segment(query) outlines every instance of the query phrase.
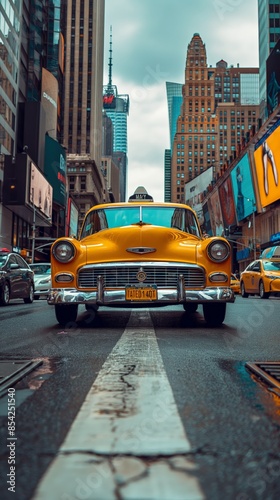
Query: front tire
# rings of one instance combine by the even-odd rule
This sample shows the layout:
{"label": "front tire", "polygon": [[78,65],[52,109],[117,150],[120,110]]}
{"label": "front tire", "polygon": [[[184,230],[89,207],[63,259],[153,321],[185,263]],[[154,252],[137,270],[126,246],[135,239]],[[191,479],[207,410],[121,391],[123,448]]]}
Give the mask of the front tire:
{"label": "front tire", "polygon": [[245,286],[243,282],[241,282],[240,288],[241,292],[241,296],[244,298],[246,298],[250,295],[246,292],[245,287]]}
{"label": "front tire", "polygon": [[78,309],[78,305],[76,304],[73,304],[69,305],[55,305],[55,310],[56,318],[59,324],[64,327],[69,323],[73,323],[76,321]]}
{"label": "front tire", "polygon": [[9,284],[6,282],[5,282],[2,290],[2,294],[0,300],[0,304],[3,306],[7,306],[9,304],[10,298],[10,291]]}
{"label": "front tire", "polygon": [[260,281],[259,286],[259,292],[260,298],[264,299],[268,299],[270,294],[268,293],[270,292],[265,292],[264,284],[263,281]]}
{"label": "front tire", "polygon": [[203,308],[204,318],[207,324],[212,327],[213,326],[218,327],[216,326],[221,326],[225,318],[226,310],[226,303],[205,303],[204,305],[203,303]]}
{"label": "front tire", "polygon": [[183,306],[184,309],[187,313],[192,314],[190,313],[195,313],[197,311],[198,305],[199,304],[193,303],[184,303]]}

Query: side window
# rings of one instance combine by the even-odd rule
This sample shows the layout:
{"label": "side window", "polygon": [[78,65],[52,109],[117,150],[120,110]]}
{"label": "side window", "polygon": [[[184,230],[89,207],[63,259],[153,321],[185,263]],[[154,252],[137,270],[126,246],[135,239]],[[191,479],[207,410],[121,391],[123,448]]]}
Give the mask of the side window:
{"label": "side window", "polygon": [[255,272],[260,272],[260,264],[261,263],[257,262],[253,265],[252,270]]}
{"label": "side window", "polygon": [[14,255],[11,255],[8,261],[7,266],[9,270],[11,268],[11,264],[17,264],[17,263],[16,259]]}
{"label": "side window", "polygon": [[27,265],[23,259],[22,260],[20,256],[15,256],[16,258],[16,260],[18,264],[20,267],[21,268],[27,268]]}

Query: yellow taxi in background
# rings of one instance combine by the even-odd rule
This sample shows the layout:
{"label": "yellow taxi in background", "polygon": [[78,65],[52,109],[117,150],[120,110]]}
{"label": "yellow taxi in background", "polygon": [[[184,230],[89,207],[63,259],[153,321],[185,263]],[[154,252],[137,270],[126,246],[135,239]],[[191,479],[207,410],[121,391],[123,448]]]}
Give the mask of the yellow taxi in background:
{"label": "yellow taxi in background", "polygon": [[240,281],[235,274],[232,273],[231,276],[230,286],[234,293],[239,294],[240,292]]}
{"label": "yellow taxi in background", "polygon": [[127,202],[104,204],[95,206],[88,211],[83,222],[79,239],[68,237],[58,239],[52,244],[51,253],[52,285],[47,303],[54,306],[57,321],[64,326],[68,323],[75,322],[79,304],[84,304],[86,308],[96,310],[99,306],[114,307],[154,307],[180,304],[187,312],[195,312],[198,305],[202,305],[205,322],[212,326],[220,326],[224,321],[227,303],[235,300],[234,293],[230,286],[231,262],[231,249],[227,239],[217,236],[208,237],[202,234],[196,213],[190,206],[177,203],[154,202],[152,198],[143,187],[139,187]]}
{"label": "yellow taxi in background", "polygon": [[276,295],[280,294],[280,259],[270,259],[262,258],[256,260],[249,264],[245,270],[241,273],[240,282],[240,288],[242,297],[246,298],[250,295],[258,295],[264,299],[268,298],[272,294]]}

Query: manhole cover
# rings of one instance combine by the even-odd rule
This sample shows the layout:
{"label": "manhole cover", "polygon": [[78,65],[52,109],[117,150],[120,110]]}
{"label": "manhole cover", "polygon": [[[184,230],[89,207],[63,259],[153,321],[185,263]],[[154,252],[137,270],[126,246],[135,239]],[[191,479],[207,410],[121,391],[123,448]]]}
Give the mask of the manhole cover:
{"label": "manhole cover", "polygon": [[254,363],[248,362],[245,365],[250,371],[254,373],[258,376],[269,385],[280,390],[280,362],[258,362]]}
{"label": "manhole cover", "polygon": [[41,360],[0,360],[0,397],[6,394],[7,390],[14,385],[21,379],[44,362]]}

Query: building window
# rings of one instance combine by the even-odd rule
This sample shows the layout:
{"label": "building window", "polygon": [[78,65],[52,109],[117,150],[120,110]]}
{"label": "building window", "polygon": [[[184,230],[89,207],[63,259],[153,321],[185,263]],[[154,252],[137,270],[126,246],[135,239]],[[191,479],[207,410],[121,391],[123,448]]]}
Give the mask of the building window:
{"label": "building window", "polygon": [[81,191],[86,191],[86,176],[81,176],[80,179],[80,187]]}

